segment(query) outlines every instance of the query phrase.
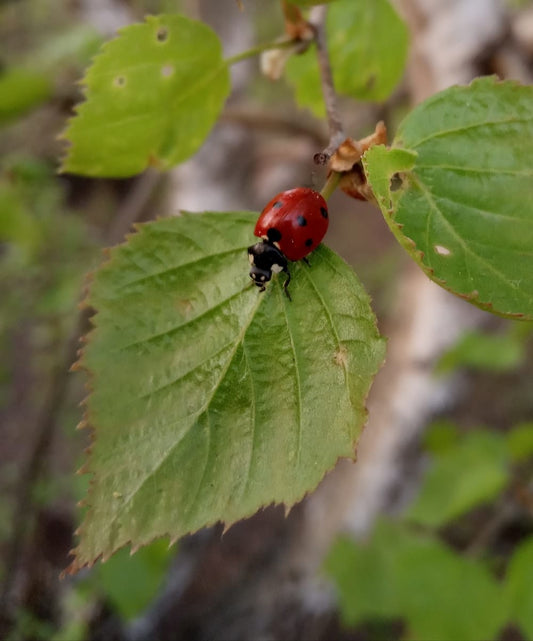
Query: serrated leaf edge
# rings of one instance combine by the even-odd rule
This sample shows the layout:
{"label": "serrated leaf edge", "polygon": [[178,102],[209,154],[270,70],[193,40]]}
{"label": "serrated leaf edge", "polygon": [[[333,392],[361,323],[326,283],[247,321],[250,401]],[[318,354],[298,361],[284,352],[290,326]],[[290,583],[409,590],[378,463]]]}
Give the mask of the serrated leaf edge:
{"label": "serrated leaf edge", "polygon": [[[84,409],[83,417],[76,429],[88,429],[90,433],[90,445],[85,449],[86,459],[76,473],[80,475],[91,475],[86,496],[77,504],[81,507],[87,507],[87,511],[82,522],[73,533],[79,538],[82,536],[87,519],[92,509],[90,501],[92,487],[94,483],[94,473],[91,468],[92,449],[97,436],[97,427],[92,424],[89,413],[88,402],[93,390],[94,372],[84,363],[85,347],[83,346],[78,352],[79,357],[71,369],[76,371],[81,370],[87,374],[86,388],[88,394],[79,405]],[[193,533],[198,530],[189,530],[176,537],[170,532],[166,532],[136,544],[130,539],[107,554],[101,553],[89,561],[80,563],[78,557],[79,545],[69,550],[69,556],[75,557],[60,575],[61,579],[74,574],[85,568],[90,568],[99,561],[105,562],[121,549],[130,546],[130,555],[158,539],[169,537],[169,549],[182,537]],[[259,511],[268,507],[282,505],[286,518],[295,506],[315,490],[325,477],[333,471],[339,461],[343,459],[356,461],[359,438],[354,445],[352,456],[338,456],[329,469],[325,470],[323,475],[314,486],[306,490],[290,505],[274,501],[259,506],[234,521],[222,521],[216,518],[202,526],[211,527],[219,523],[223,525],[223,535],[234,524],[252,516]],[[124,242],[112,247],[101,250],[106,260],[87,275],[85,285],[86,295],[80,304],[82,308],[90,307],[91,287],[96,273],[113,262],[115,253],[128,244],[132,238],[143,232],[156,221],[155,220],[134,224],[135,231],[126,235]],[[373,381],[371,380],[365,396],[361,400],[361,434],[366,425],[368,414],[366,403]],[[81,345],[89,343],[93,334],[98,328],[97,322],[98,310],[90,318],[92,327],[80,340]],[[373,321],[377,341],[386,343],[386,339],[379,334],[375,315]],[[374,373],[374,377],[385,362],[385,352]],[[198,213],[181,211],[180,216],[197,216]],[[369,306],[372,297],[365,291]],[[244,336],[246,329],[253,320],[255,312],[242,334]],[[257,309],[263,300],[258,297]]]}

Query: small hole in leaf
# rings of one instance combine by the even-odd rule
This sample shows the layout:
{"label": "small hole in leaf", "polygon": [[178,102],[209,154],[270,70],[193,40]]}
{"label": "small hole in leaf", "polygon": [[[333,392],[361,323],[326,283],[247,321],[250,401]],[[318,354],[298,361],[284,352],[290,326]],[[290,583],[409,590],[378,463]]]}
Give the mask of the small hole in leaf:
{"label": "small hole in leaf", "polygon": [[449,256],[452,252],[447,248],[443,246],[439,245],[434,245],[434,249],[436,253],[442,256]]}
{"label": "small hole in leaf", "polygon": [[162,67],[161,71],[161,75],[166,78],[170,77],[174,72],[174,68],[172,64],[167,64]]}
{"label": "small hole in leaf", "polygon": [[114,86],[117,87],[124,87],[126,84],[126,77],[121,75],[120,76],[116,76],[113,81]]}
{"label": "small hole in leaf", "polygon": [[403,185],[403,180],[400,174],[396,173],[391,177],[390,184],[390,191],[393,192],[398,191]]}
{"label": "small hole in leaf", "polygon": [[167,28],[163,27],[161,27],[157,30],[156,37],[159,42],[165,42],[168,38],[168,32]]}

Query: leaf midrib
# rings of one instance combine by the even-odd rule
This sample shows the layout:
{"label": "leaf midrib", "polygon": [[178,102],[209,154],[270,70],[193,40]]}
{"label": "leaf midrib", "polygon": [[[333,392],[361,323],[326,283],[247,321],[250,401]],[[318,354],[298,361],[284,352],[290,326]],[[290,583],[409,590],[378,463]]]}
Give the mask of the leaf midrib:
{"label": "leaf midrib", "polygon": [[187,268],[222,257],[243,252],[248,245],[244,245],[240,247],[213,254],[205,255],[192,261],[178,265],[174,265],[158,272],[152,272],[134,280],[129,281],[121,286],[118,291],[122,290],[128,287],[149,281],[152,279],[160,277],[182,269]]}

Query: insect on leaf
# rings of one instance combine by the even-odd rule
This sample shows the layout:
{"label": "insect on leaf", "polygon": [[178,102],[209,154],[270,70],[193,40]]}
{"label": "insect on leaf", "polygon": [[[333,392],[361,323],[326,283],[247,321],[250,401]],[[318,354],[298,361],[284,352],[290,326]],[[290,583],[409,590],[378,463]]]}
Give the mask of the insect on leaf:
{"label": "insect on leaf", "polygon": [[72,570],[91,564],[100,556],[106,558],[130,541],[134,548],[166,535],[173,539],[219,521],[229,525],[271,503],[293,504],[315,487],[339,457],[351,457],[366,415],[364,402],[372,379],[383,359],[384,343],[379,337],[368,296],[352,271],[337,255],[322,246],[311,254],[311,267],[299,262],[292,265],[291,303],[283,293],[284,274],[274,278],[263,294],[250,284],[246,247],[254,241],[253,226],[258,214],[248,212],[187,214],[146,224],[125,244],[113,250],[109,261],[96,272],[87,302],[97,311],[81,363],[91,374],[92,393],[87,403],[87,418],[96,435],[87,469],[93,474],[88,500],[89,508],[80,532],[80,540]]}

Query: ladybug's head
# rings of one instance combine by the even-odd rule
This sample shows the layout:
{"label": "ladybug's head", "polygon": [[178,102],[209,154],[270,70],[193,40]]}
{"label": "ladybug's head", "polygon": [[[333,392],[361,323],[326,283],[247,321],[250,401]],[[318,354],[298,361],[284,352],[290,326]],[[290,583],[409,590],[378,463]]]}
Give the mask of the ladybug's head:
{"label": "ladybug's head", "polygon": [[287,272],[287,259],[279,249],[269,241],[264,240],[248,248],[248,255],[251,266],[250,272],[250,276],[255,285],[261,288],[260,291],[264,291],[266,283],[271,280],[272,272],[277,273],[283,271]]}

